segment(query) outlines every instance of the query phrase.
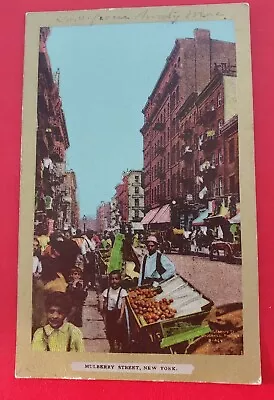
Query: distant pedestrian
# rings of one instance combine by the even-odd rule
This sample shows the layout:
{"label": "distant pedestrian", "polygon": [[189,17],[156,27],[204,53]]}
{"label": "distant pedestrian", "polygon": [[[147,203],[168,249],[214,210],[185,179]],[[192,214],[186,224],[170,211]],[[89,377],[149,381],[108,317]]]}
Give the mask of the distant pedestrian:
{"label": "distant pedestrian", "polygon": [[71,271],[69,278],[68,286],[67,288],[67,292],[70,296],[72,303],[72,308],[70,313],[68,317],[68,322],[72,323],[78,327],[82,327],[82,315],[83,305],[85,300],[87,296],[87,291],[84,290],[84,288],[81,269],[78,267],[74,267]]}

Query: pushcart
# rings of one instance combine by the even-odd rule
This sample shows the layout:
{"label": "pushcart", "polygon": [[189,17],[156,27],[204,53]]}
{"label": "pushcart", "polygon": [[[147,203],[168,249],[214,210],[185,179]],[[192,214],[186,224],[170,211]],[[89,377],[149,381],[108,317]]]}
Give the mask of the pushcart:
{"label": "pushcart", "polygon": [[210,328],[204,322],[214,303],[205,296],[179,275],[177,275],[161,283],[159,287],[155,289],[155,300],[158,301],[164,298],[169,299],[173,299],[173,305],[176,310],[176,313],[173,319],[160,320],[153,323],[147,323],[144,318],[136,313],[132,306],[130,299],[127,299],[127,303],[129,318],[130,336],[132,347],[132,352],[143,353],[165,353],[169,354],[176,353],[182,354],[190,343],[193,340],[209,332]]}

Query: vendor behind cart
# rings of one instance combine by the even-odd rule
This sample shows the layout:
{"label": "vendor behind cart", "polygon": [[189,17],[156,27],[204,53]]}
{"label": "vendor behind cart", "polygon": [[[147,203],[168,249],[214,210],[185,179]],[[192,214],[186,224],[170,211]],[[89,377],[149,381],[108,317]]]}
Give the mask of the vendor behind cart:
{"label": "vendor behind cart", "polygon": [[148,254],[144,256],[143,262],[142,264],[138,282],[138,286],[146,284],[153,284],[153,282],[158,282],[164,280],[166,280],[175,275],[175,267],[168,257],[162,254],[158,249],[159,244],[157,238],[154,236],[149,236],[146,243]]}

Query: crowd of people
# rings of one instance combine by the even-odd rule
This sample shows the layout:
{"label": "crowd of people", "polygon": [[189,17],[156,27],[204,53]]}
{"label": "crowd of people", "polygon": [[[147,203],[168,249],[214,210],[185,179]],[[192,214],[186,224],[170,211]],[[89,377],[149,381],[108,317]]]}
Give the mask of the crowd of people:
{"label": "crowd of people", "polygon": [[[40,232],[33,238],[33,312],[32,317],[33,345],[34,349],[48,349],[48,342],[50,350],[58,348],[54,340],[49,342],[47,338],[51,337],[52,329],[56,332],[56,327],[53,321],[58,320],[58,330],[63,329],[70,331],[73,326],[74,336],[77,331],[78,341],[81,336],[81,331],[77,329],[82,327],[82,311],[83,305],[88,293],[88,289],[95,286],[96,249],[100,247],[106,248],[112,245],[114,239],[105,233],[101,238],[89,229],[85,234],[79,230],[73,236],[69,230],[62,232],[57,230],[49,236],[45,231]],[[83,346],[78,343],[75,347],[72,341],[72,347],[77,351],[82,351]],[[53,313],[54,308],[59,309]]]}
{"label": "crowd of people", "polygon": [[[80,329],[83,325],[82,317],[83,305],[90,289],[96,289],[96,282],[97,250],[113,249],[116,236],[111,232],[105,232],[101,237],[93,231],[89,230],[84,233],[77,229],[75,236],[68,231],[61,232],[57,231],[49,236],[44,232],[34,237],[33,242],[33,288],[32,343],[33,349],[43,351],[84,351],[82,334]],[[107,337],[109,341],[110,351],[126,351],[127,343],[127,330],[125,314],[127,290],[122,285],[122,271],[114,269],[108,275],[108,286],[102,294],[104,300],[103,309]],[[175,267],[169,259],[158,251],[159,242],[155,236],[149,236],[145,242],[148,254],[144,257],[138,273],[136,284],[141,285],[160,281],[168,278],[175,274]],[[128,248],[140,247],[143,239],[139,234],[125,239],[123,247],[125,258],[136,262],[137,257],[134,258]]]}

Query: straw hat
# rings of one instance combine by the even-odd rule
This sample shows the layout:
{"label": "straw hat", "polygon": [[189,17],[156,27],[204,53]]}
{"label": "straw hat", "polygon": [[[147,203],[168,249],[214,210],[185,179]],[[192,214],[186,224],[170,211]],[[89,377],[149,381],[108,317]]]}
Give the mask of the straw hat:
{"label": "straw hat", "polygon": [[159,244],[157,238],[154,236],[149,236],[146,241],[146,243],[152,242],[158,245]]}

